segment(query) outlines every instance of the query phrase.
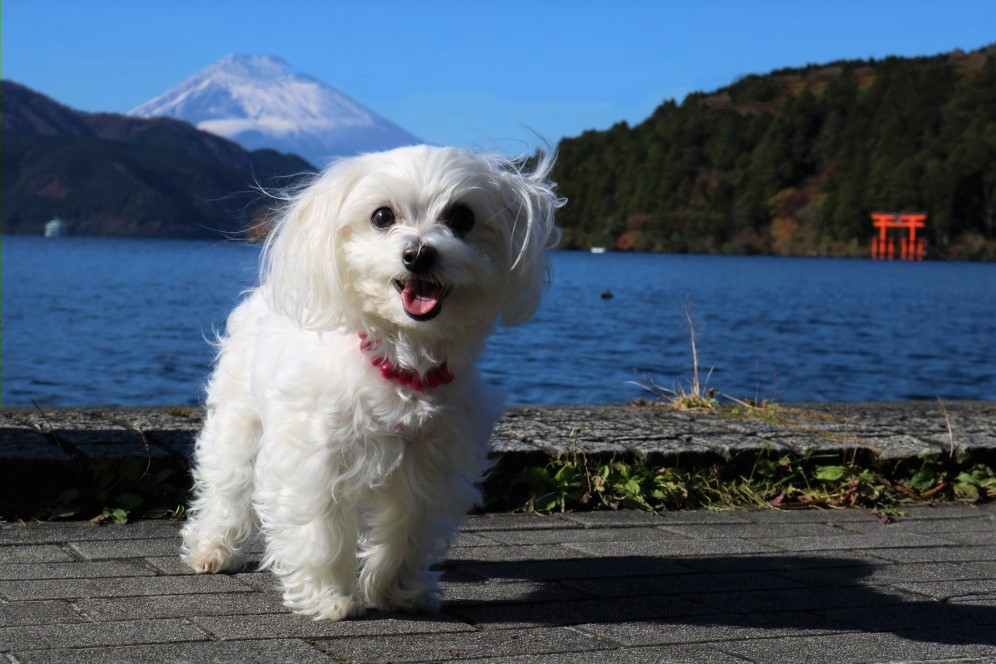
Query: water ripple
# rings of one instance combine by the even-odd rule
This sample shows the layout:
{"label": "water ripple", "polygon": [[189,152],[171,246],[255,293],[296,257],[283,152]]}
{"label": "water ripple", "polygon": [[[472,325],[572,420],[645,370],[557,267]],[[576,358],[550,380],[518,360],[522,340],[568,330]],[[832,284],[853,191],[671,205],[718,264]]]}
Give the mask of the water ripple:
{"label": "water ripple", "polygon": [[[685,302],[692,300],[702,380],[728,394],[791,401],[851,401],[917,398],[996,399],[996,266],[989,264],[937,263],[910,264],[847,260],[576,253],[553,253],[554,284],[532,323],[501,331],[490,340],[481,368],[514,404],[623,402],[645,394],[631,382],[686,386],[692,375]],[[214,354],[206,342],[253,280],[258,250],[237,244],[171,240],[42,239],[7,236],[3,243],[3,402],[7,404],[128,405],[197,403]]]}

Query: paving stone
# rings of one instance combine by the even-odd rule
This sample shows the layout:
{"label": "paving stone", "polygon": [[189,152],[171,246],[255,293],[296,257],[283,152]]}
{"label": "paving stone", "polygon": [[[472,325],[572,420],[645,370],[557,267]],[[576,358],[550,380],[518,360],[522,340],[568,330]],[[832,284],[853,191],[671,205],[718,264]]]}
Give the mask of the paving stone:
{"label": "paving stone", "polygon": [[800,588],[784,590],[733,592],[722,594],[697,594],[683,596],[689,601],[729,613],[767,613],[809,611],[855,607],[886,606],[901,604],[914,600],[913,595],[891,588],[876,588],[861,586],[831,588]]}
{"label": "paving stone", "polygon": [[558,602],[526,603],[486,603],[448,602],[443,609],[447,615],[452,615],[485,629],[521,629],[533,627],[575,625],[594,622],[667,619],[679,616],[692,616],[716,613],[715,609],[674,596],[640,596],[620,598],[604,598]]}
{"label": "paving stone", "polygon": [[991,631],[971,630],[957,631],[951,630],[925,631],[910,633],[837,634],[803,637],[783,637],[776,639],[758,639],[722,642],[723,651],[754,661],[761,661],[773,664],[805,662],[815,664],[838,664],[852,662],[919,662],[945,659],[990,658],[996,655],[996,645],[992,641]]}
{"label": "paving stone", "polygon": [[482,535],[489,540],[491,544],[500,543],[515,546],[524,545],[585,542],[624,542],[655,540],[661,538],[661,530],[653,528],[637,528],[598,528],[537,530],[499,531],[487,531]]}
{"label": "paving stone", "polygon": [[0,581],[0,597],[12,600],[68,599],[73,598],[189,594],[250,591],[250,587],[240,584],[236,579],[223,575],[201,575],[188,577],[138,577],[126,578],[12,581]]}
{"label": "paving stone", "polygon": [[792,615],[763,613],[740,615],[716,614],[667,620],[597,623],[577,625],[577,629],[628,646],[661,645],[666,644],[720,642],[741,639],[767,639],[776,637],[841,633],[854,630],[825,617],[799,612]]}
{"label": "paving stone", "polygon": [[683,556],[739,554],[750,553],[765,553],[774,551],[772,547],[755,541],[730,538],[706,540],[679,539],[673,535],[664,540],[604,543],[570,543],[564,545],[583,554],[598,556],[628,555],[651,556]]}
{"label": "paving stone", "polygon": [[197,616],[272,614],[289,612],[282,605],[278,593],[248,592],[219,592],[208,594],[199,594],[135,597],[124,597],[97,599],[82,599],[74,602],[75,606],[92,620],[99,622],[133,619],[162,618]]}
{"label": "paving stone", "polygon": [[168,538],[154,538],[130,540],[117,540],[78,542],[70,542],[69,546],[83,558],[89,560],[97,560],[121,558],[158,557],[179,556],[180,539],[176,537]]}
{"label": "paving stone", "polygon": [[867,521],[877,523],[879,518],[871,510],[851,509],[753,509],[735,513],[747,522],[766,525],[779,524],[804,523],[836,524]]}
{"label": "paving stone", "polygon": [[996,529],[996,524],[988,516],[984,515],[976,518],[966,518],[946,520],[940,519],[902,519],[884,525],[877,520],[873,521],[849,522],[839,524],[840,527],[852,532],[870,533],[887,531],[920,534],[936,534],[947,540],[956,541],[959,537],[948,537],[949,534],[961,535]]}
{"label": "paving stone", "polygon": [[46,543],[62,543],[74,541],[93,541],[128,540],[173,537],[177,536],[180,526],[177,522],[159,521],[141,521],[125,525],[95,525],[88,522],[73,522],[56,526],[46,523],[38,523],[0,527],[0,545],[27,543],[39,544]]}
{"label": "paving stone", "polygon": [[664,575],[688,573],[693,573],[692,569],[676,562],[654,557],[628,556],[607,556],[567,560],[547,560],[543,561],[524,559],[501,562],[488,562],[466,561],[451,563],[460,571],[482,579],[508,581],[554,581],[568,579],[606,578],[626,578],[630,576]]}
{"label": "paving stone", "polygon": [[478,581],[469,582],[443,583],[444,597],[447,604],[457,603],[534,602],[561,601],[575,599],[588,599],[592,595],[579,587],[569,587],[561,583],[551,582],[496,582]]}
{"label": "paving stone", "polygon": [[722,593],[737,591],[797,588],[805,585],[798,581],[767,573],[749,573],[740,572],[721,574],[686,574],[650,577],[639,577],[575,580],[565,580],[561,584],[600,597],[634,597],[644,595],[668,595]]}
{"label": "paving stone", "polygon": [[153,556],[138,558],[134,560],[140,560],[160,574],[172,576],[194,575],[193,570],[185,563],[181,559],[178,552],[175,552],[170,555],[162,556]]}
{"label": "paving stone", "polygon": [[976,627],[996,627],[996,595],[988,599],[992,604],[945,603],[933,601],[924,601],[893,606],[869,608],[853,607],[846,609],[818,612],[824,617],[864,632],[894,632],[918,630],[922,629],[933,630],[945,627],[957,628]]}
{"label": "paving stone", "polygon": [[746,515],[742,511],[698,509],[666,512],[660,515],[664,520],[663,526],[680,525],[707,524],[745,523],[749,521]]}
{"label": "paving stone", "polygon": [[731,511],[688,510],[659,513],[629,510],[620,510],[616,511],[601,511],[566,513],[561,517],[570,522],[579,524],[587,528],[623,528],[645,526],[662,526],[707,523],[713,524],[730,523],[747,523],[746,519],[738,513]]}
{"label": "paving stone", "polygon": [[864,553],[886,560],[898,562],[954,562],[977,561],[996,561],[996,546],[947,546],[904,549],[900,548],[880,549],[866,549]]}
{"label": "paving stone", "polygon": [[977,546],[996,546],[996,528],[991,524],[980,524],[970,530],[962,531],[951,531],[940,533],[937,536],[949,542]]}
{"label": "paving stone", "polygon": [[120,621],[103,624],[99,630],[91,624],[81,624],[37,625],[0,627],[0,644],[10,651],[20,652],[58,648],[125,645],[133,644],[207,640],[207,636],[180,619],[158,620]]}
{"label": "paving stone", "polygon": [[[860,579],[861,583],[868,585],[902,584],[912,578],[922,582],[948,581],[978,579],[996,579],[996,562],[945,563],[922,563],[892,564],[873,567],[866,570],[867,574]],[[780,575],[784,578],[790,579],[802,584],[819,587],[851,584],[856,582],[851,569],[839,568],[828,570],[822,570],[815,575],[810,571],[787,572]]]}
{"label": "paving stone", "polygon": [[984,607],[996,607],[996,593],[991,594],[974,595],[960,596],[955,596],[948,599],[945,603],[950,606],[960,605]]}
{"label": "paving stone", "polygon": [[996,516],[996,503],[974,505],[958,504],[947,504],[907,505],[902,508],[901,520],[916,519],[928,519],[950,521],[955,519],[988,517],[992,519]]}
{"label": "paving stone", "polygon": [[765,540],[767,544],[788,551],[820,551],[872,549],[898,547],[921,547],[950,545],[949,541],[937,537],[896,531],[882,531],[864,534],[845,534],[822,537],[804,537],[771,539]]}
{"label": "paving stone", "polygon": [[[45,625],[84,622],[84,618],[66,601],[26,601],[24,602],[0,603],[0,627],[24,625]],[[4,649],[0,642],[0,652]]]}
{"label": "paving stone", "polygon": [[987,579],[975,579],[948,581],[926,582],[915,580],[909,580],[894,582],[893,587],[937,599],[947,601],[972,597],[986,596],[996,594],[996,577]]}
{"label": "paving stone", "polygon": [[495,541],[479,535],[467,532],[460,532],[453,543],[452,548],[484,546],[493,546]]}
{"label": "paving stone", "polygon": [[646,664],[650,662],[658,662],[670,664],[732,664],[743,663],[748,661],[722,652],[711,646],[681,644],[679,645],[623,648],[590,652],[548,653],[540,655],[531,655],[474,659],[474,663],[487,664],[525,664],[529,663],[552,664],[604,664],[608,662],[615,664]]}
{"label": "paving stone", "polygon": [[830,537],[849,533],[848,531],[821,523],[748,524],[700,524],[684,526],[668,526],[664,528],[667,532],[674,533],[682,537],[708,539],[721,538],[764,539],[795,537]]}
{"label": "paving stone", "polygon": [[448,561],[499,561],[525,558],[533,560],[554,560],[583,557],[583,553],[568,548],[550,544],[540,544],[513,546],[486,546],[451,549],[448,553]]}
{"label": "paving stone", "polygon": [[238,662],[242,664],[309,664],[335,661],[318,649],[300,640],[275,639],[267,641],[254,640],[250,641],[183,643],[102,648],[60,649],[14,653],[18,660],[27,664],[160,664],[166,662],[186,663],[201,662]]}
{"label": "paving stone", "polygon": [[659,513],[628,510],[615,510],[611,511],[569,512],[561,515],[561,519],[571,524],[579,525],[586,528],[624,528],[646,526],[656,526],[664,524],[664,515]]}
{"label": "paving stone", "polygon": [[738,556],[726,556],[687,558],[679,560],[683,566],[706,572],[782,572],[800,570],[811,570],[811,574],[818,575],[822,569],[845,568],[854,568],[852,572],[857,579],[866,576],[874,566],[885,564],[882,560],[864,555],[859,551],[844,551],[827,552],[773,553]]}
{"label": "paving stone", "polygon": [[79,579],[109,577],[138,576],[151,576],[155,574],[152,570],[138,562],[130,560],[112,560],[97,562],[40,563],[4,564],[0,563],[0,580],[61,579]]}
{"label": "paving stone", "polygon": [[78,559],[58,546],[50,544],[40,545],[0,545],[0,564],[59,562],[70,562]]}
{"label": "paving stone", "polygon": [[370,611],[362,619],[344,621],[314,620],[309,617],[292,614],[251,615],[247,616],[199,616],[192,618],[193,622],[211,634],[223,640],[235,640],[259,638],[291,638],[346,637],[357,636],[385,638],[389,635],[430,633],[473,632],[474,628],[463,622],[444,615],[436,616],[393,614]]}
{"label": "paving stone", "polygon": [[544,629],[525,629],[511,634],[503,630],[384,636],[374,639],[362,637],[331,639],[317,639],[313,642],[335,658],[355,662],[403,662],[449,660],[468,660],[481,657],[526,654],[533,655],[611,649],[615,644],[567,628],[548,628]]}
{"label": "paving stone", "polygon": [[550,516],[523,514],[487,514],[468,517],[461,526],[461,531],[472,533],[483,531],[504,530],[567,528],[579,528],[578,524],[573,523],[569,520],[558,516]]}

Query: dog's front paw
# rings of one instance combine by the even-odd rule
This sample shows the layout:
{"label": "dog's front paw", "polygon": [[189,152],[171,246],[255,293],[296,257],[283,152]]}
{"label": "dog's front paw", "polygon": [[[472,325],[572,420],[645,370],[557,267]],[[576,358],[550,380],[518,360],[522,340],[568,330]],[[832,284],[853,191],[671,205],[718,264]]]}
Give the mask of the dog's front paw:
{"label": "dog's front paw", "polygon": [[398,611],[410,613],[435,613],[439,611],[442,600],[442,594],[434,578],[427,578],[414,582],[405,583],[396,579],[389,583],[378,583],[374,577],[366,576],[361,579],[361,585],[369,605],[383,611]]}
{"label": "dog's front paw", "polygon": [[296,613],[310,616],[317,620],[328,620],[339,621],[361,616],[365,611],[365,606],[358,598],[352,595],[345,595],[332,592],[327,589],[315,592],[310,592],[306,589],[291,590],[287,589],[284,593],[284,605]]}
{"label": "dog's front paw", "polygon": [[215,573],[240,569],[244,563],[244,556],[235,552],[232,548],[222,541],[201,539],[193,537],[186,537],[181,552],[181,559],[196,573]]}
{"label": "dog's front paw", "polygon": [[437,613],[441,606],[442,600],[441,591],[425,591],[417,593],[399,591],[388,595],[373,605],[380,610],[389,611],[397,611],[411,613]]}
{"label": "dog's front paw", "polygon": [[235,555],[229,550],[217,547],[185,552],[182,558],[195,573],[214,573],[239,570],[244,564],[244,557]]}
{"label": "dog's front paw", "polygon": [[331,620],[336,621],[345,620],[361,616],[365,611],[365,607],[357,598],[348,596],[341,596],[333,598],[327,598],[320,606],[316,607],[317,611],[312,614],[315,620]]}

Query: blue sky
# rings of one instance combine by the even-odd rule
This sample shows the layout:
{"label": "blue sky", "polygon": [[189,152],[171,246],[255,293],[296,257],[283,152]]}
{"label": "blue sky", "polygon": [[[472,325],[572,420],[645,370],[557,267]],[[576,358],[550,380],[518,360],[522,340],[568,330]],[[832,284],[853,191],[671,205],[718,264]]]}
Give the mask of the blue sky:
{"label": "blue sky", "polygon": [[429,142],[498,149],[514,153],[530,149],[537,141],[532,130],[554,142],[589,129],[604,129],[621,120],[637,124],[664,100],[721,87],[746,74],[841,59],[933,54],[958,48],[971,50],[996,41],[996,0],[821,1],[711,1],[501,2],[267,1],[8,0],[2,4],[2,74],[81,110],[126,112],[230,53],[264,53],[280,56],[297,69],[333,86]]}

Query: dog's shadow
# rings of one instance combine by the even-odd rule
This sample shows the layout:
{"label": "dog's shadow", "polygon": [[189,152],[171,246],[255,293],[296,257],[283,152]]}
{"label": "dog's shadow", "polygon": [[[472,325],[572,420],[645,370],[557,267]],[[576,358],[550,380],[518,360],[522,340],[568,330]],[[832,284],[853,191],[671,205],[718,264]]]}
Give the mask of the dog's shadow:
{"label": "dog's shadow", "polygon": [[851,631],[901,634],[904,638],[931,643],[996,645],[996,606],[950,603],[929,599],[913,599],[913,593],[869,585],[868,579],[877,568],[865,559],[784,555],[780,556],[738,556],[667,559],[642,556],[511,562],[463,560],[445,562],[443,579],[447,592],[443,613],[477,624],[511,624],[557,626],[628,622],[709,627],[737,627],[782,632],[798,630]]}

